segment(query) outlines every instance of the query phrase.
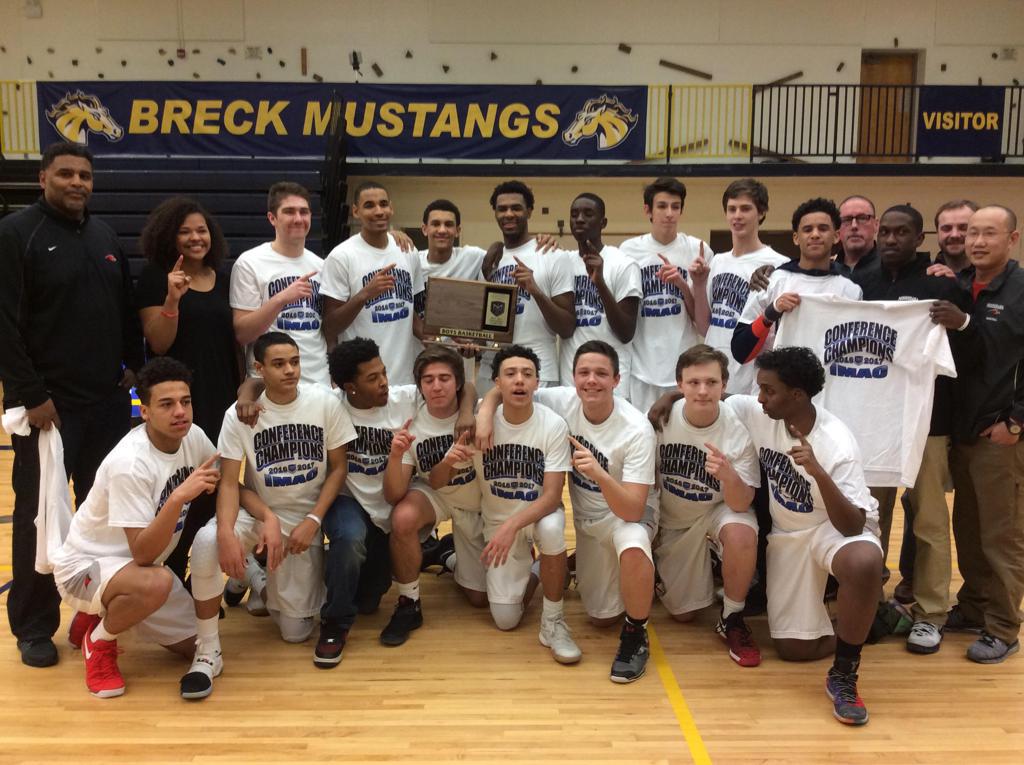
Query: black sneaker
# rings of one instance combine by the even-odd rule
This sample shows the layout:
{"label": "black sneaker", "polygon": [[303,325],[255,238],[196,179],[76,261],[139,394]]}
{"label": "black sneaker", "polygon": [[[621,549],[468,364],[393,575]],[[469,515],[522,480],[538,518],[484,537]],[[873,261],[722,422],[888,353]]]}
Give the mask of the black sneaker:
{"label": "black sneaker", "polygon": [[17,644],[23,664],[33,667],[42,668],[58,664],[58,652],[51,638],[44,637],[27,640],[19,640]]}
{"label": "black sneaker", "polygon": [[645,674],[647,661],[649,656],[649,642],[646,629],[625,622],[620,635],[620,645],[611,669],[610,678],[612,682],[623,684],[634,682]]}
{"label": "black sneaker", "polygon": [[833,668],[828,671],[826,679],[826,691],[834,706],[834,715],[840,722],[850,725],[862,725],[868,722],[869,716],[866,707],[857,690],[858,675],[854,673],[842,673]]}
{"label": "black sneaker", "polygon": [[400,596],[391,619],[380,634],[380,641],[384,646],[394,647],[402,645],[407,641],[410,632],[422,626],[423,618],[420,600],[413,600],[405,596]]}
{"label": "black sneaker", "polygon": [[430,537],[422,546],[422,554],[421,571],[425,571],[434,566],[443,566],[443,558],[451,554],[454,550],[454,534],[447,534],[439,539],[435,537]]}
{"label": "black sneaker", "polygon": [[323,669],[330,669],[340,663],[347,636],[348,630],[335,625],[321,623],[320,633],[314,653],[313,665]]}
{"label": "black sneaker", "polygon": [[984,625],[967,619],[964,614],[959,605],[954,605],[948,613],[944,627],[944,631],[949,632],[964,632],[977,634],[981,634],[984,629]]}

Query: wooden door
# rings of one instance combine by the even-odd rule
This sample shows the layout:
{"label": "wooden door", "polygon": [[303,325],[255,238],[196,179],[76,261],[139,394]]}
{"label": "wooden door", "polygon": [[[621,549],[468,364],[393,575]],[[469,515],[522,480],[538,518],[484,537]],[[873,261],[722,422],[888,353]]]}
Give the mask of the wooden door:
{"label": "wooden door", "polygon": [[914,124],[913,119],[915,95],[912,86],[916,83],[917,53],[864,52],[862,56],[858,162],[904,163],[912,161]]}

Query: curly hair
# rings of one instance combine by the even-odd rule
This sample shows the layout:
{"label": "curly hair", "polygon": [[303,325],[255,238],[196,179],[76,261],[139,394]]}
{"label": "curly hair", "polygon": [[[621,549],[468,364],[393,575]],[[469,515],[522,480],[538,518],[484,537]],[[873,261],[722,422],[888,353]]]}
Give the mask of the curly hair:
{"label": "curly hair", "polygon": [[533,192],[526,184],[521,181],[515,180],[508,180],[497,185],[493,191],[490,200],[490,206],[495,210],[498,196],[504,194],[518,194],[522,196],[527,209],[531,209],[534,207],[535,199]]}
{"label": "curly hair", "polygon": [[140,237],[142,251],[151,263],[166,272],[170,272],[179,257],[177,242],[178,231],[188,216],[194,214],[203,215],[210,237],[210,248],[203,260],[203,265],[216,270],[228,257],[228,247],[219,224],[201,204],[194,199],[182,196],[177,196],[165,200],[150,213]]}
{"label": "curly hair", "polygon": [[157,356],[144,365],[137,375],[136,389],[141,403],[148,406],[152,388],[161,383],[180,381],[191,387],[192,381],[192,374],[186,365],[179,361],[167,356]]}
{"label": "curly hair", "polygon": [[811,399],[824,388],[825,378],[823,366],[811,349],[804,347],[783,347],[761,353],[755,361],[757,367],[762,370],[773,371],[777,374],[781,382],[791,388],[797,388],[804,391]]}
{"label": "curly hair", "polygon": [[818,212],[827,214],[831,218],[834,228],[838,231],[841,226],[840,214],[838,208],[832,200],[820,197],[807,200],[796,208],[793,214],[791,223],[793,232],[798,231],[802,218],[809,214]]}
{"label": "curly hair", "polygon": [[338,344],[330,353],[328,359],[329,372],[334,384],[340,387],[347,383],[354,382],[358,374],[358,365],[371,361],[380,355],[379,347],[373,340],[358,337]]}
{"label": "curly hair", "polygon": [[524,358],[530,360],[533,364],[535,368],[535,372],[539,378],[540,370],[540,360],[536,353],[531,349],[527,347],[519,345],[510,345],[504,347],[496,353],[492,363],[492,380],[497,380],[502,363],[509,358]]}

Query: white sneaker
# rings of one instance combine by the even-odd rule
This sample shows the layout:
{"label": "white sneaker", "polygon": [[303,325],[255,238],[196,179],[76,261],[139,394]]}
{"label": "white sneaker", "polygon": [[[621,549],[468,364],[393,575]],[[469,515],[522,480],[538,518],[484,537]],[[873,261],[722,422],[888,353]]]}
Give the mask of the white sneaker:
{"label": "white sneaker", "polygon": [[930,622],[919,620],[914,623],[906,640],[906,646],[909,652],[921,654],[931,654],[936,652],[941,648],[942,634],[941,629]]}
{"label": "white sneaker", "polygon": [[249,595],[247,599],[246,606],[247,612],[254,616],[261,617],[269,616],[269,612],[261,594],[265,591],[267,584],[267,574],[262,568],[257,565],[250,568],[247,572],[249,575]]}
{"label": "white sneaker", "polygon": [[201,699],[211,695],[213,687],[213,678],[219,676],[223,670],[223,661],[218,639],[216,646],[206,646],[201,640],[197,640],[196,651],[189,672],[182,677],[180,683],[181,696],[185,699]]}
{"label": "white sneaker", "polygon": [[582,653],[572,637],[571,632],[562,615],[552,619],[547,619],[542,617],[539,638],[540,643],[550,649],[555,660],[562,664],[572,664],[580,661]]}

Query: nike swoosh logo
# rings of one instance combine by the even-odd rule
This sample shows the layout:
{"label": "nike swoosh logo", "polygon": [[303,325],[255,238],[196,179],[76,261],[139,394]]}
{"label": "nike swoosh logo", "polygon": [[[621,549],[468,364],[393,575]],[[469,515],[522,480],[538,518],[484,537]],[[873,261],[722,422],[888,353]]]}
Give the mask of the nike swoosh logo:
{"label": "nike swoosh logo", "polygon": [[87,660],[91,659],[93,652],[89,646],[88,640],[87,639],[83,641],[85,659],[86,658]]}
{"label": "nike swoosh logo", "polygon": [[54,251],[57,247],[58,246],[51,246],[49,247],[48,248],[49,253],[50,252]]}

